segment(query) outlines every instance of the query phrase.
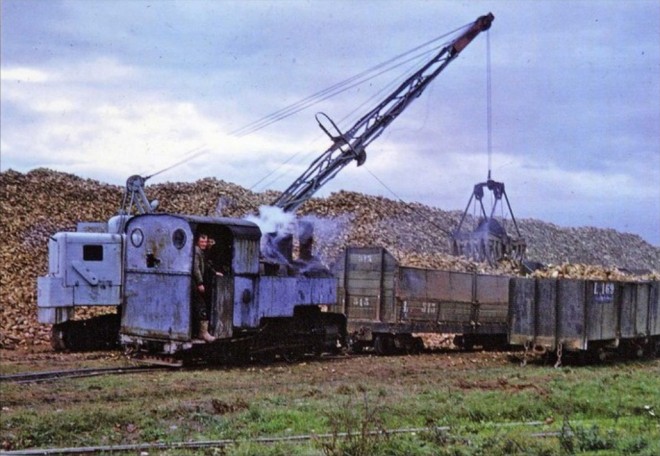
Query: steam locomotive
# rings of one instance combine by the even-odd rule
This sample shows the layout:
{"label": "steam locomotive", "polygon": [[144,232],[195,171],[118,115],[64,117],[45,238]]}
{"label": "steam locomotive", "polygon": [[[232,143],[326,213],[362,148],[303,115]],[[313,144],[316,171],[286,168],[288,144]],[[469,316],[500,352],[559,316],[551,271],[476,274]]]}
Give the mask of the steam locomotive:
{"label": "steam locomotive", "polygon": [[[146,213],[130,217],[120,215],[110,220],[108,232],[56,233],[49,242],[50,267],[48,276],[38,278],[38,317],[40,322],[53,324],[53,344],[57,347],[75,346],[80,347],[108,346],[115,343],[119,333],[119,343],[138,358],[150,356],[150,361],[178,365],[191,358],[224,359],[240,356],[265,357],[293,357],[308,353],[332,352],[346,346],[346,317],[331,310],[337,307],[336,281],[329,273],[294,270],[263,261],[260,257],[261,231],[255,223],[239,219],[203,217],[157,213]],[[196,338],[197,332],[191,308],[194,296],[192,273],[195,237],[202,232],[215,241],[205,256],[208,263],[224,273],[208,276],[210,330],[216,341],[208,344]],[[118,307],[117,314],[86,321],[70,321],[76,306],[109,305]]]}

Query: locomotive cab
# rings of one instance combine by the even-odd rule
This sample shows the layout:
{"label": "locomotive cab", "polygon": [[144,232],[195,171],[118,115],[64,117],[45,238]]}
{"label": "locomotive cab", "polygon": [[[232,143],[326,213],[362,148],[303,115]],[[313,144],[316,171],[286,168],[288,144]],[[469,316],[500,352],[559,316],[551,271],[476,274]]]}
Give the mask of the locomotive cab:
{"label": "locomotive cab", "polygon": [[194,342],[195,328],[191,309],[193,286],[192,272],[196,237],[202,232],[208,235],[212,245],[205,255],[209,269],[218,273],[209,275],[210,298],[207,303],[211,329],[216,337],[227,338],[232,336],[234,324],[235,290],[242,291],[239,297],[247,306],[254,294],[255,280],[259,270],[259,250],[260,230],[255,224],[237,219],[197,217],[166,214],[143,214],[133,218],[126,224],[125,299],[121,322],[120,337],[122,344],[139,346],[146,345],[159,347],[165,353],[172,353],[191,347]]}

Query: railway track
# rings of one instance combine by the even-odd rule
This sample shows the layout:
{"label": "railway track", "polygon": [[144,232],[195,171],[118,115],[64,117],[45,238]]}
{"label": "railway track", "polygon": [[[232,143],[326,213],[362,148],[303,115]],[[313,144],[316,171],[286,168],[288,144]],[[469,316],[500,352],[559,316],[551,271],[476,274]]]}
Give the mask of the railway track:
{"label": "railway track", "polygon": [[[151,364],[147,365],[103,368],[86,368],[51,371],[27,372],[14,374],[0,375],[0,383],[8,383],[21,384],[47,382],[73,378],[81,378],[108,375],[116,375],[147,372],[152,372],[156,370],[169,370],[178,371],[198,367],[206,367],[203,365],[183,367],[179,366]],[[347,355],[327,355],[317,358],[325,361],[330,360],[343,359],[347,359]],[[290,363],[295,363],[303,359],[288,360],[282,359],[278,362]],[[251,361],[244,365],[250,367],[261,364]],[[240,367],[242,364],[230,364],[223,367]],[[265,364],[277,365],[278,361],[273,360]]]}
{"label": "railway track", "polygon": [[106,368],[86,368],[55,371],[35,372],[30,372],[4,375],[0,376],[0,383],[14,383],[16,384],[45,382],[71,378],[80,378],[107,375],[115,375],[153,371],[159,369],[167,369],[163,366],[130,366],[126,367]]}
{"label": "railway track", "polygon": [[[115,453],[113,454],[171,450],[218,449],[222,449],[232,445],[248,442],[260,445],[280,443],[300,443],[336,439],[355,438],[356,434],[352,432],[334,432],[336,433],[295,435],[290,436],[258,437],[243,440],[235,439],[209,440],[202,441],[141,443],[82,447],[56,448],[26,449],[14,451],[0,451],[0,455],[39,455],[104,454]],[[361,437],[366,438],[382,438],[398,434],[413,434],[425,432],[449,434],[455,430],[449,426],[434,426],[428,427],[372,430],[365,432]],[[501,428],[520,428],[547,427],[544,422],[538,421],[510,423],[497,423],[483,424],[483,428],[491,427],[496,429]],[[526,433],[529,439],[548,438],[556,438],[563,434],[561,430],[547,429],[541,432]],[[469,442],[469,437],[456,435],[454,438]]]}

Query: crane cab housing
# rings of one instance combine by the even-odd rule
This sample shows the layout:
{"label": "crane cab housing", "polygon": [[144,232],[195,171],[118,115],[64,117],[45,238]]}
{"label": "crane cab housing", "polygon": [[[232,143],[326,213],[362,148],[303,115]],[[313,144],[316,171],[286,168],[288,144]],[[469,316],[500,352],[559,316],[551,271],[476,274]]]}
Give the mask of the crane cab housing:
{"label": "crane cab housing", "polygon": [[118,306],[121,301],[122,269],[122,236],[117,234],[90,232],[61,232],[53,235],[49,240],[49,274],[38,278],[38,319],[40,323],[56,324],[63,323],[73,318],[75,306],[92,306],[97,305]]}

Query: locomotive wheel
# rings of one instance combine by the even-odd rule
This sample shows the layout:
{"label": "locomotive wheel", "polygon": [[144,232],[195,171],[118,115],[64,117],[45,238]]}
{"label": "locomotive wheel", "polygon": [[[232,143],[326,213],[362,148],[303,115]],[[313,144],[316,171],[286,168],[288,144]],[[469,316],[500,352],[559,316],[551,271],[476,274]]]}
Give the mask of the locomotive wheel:
{"label": "locomotive wheel", "polygon": [[402,352],[408,354],[417,354],[421,353],[424,349],[424,345],[423,340],[419,337],[414,337],[411,335],[400,335],[395,340],[395,349],[399,348],[398,352]]}
{"label": "locomotive wheel", "polygon": [[276,359],[276,355],[275,352],[271,351],[263,351],[252,356],[253,359],[262,364],[268,365],[273,363]]}
{"label": "locomotive wheel", "polygon": [[51,345],[55,351],[70,350],[77,351],[100,350],[104,350],[117,348],[117,342],[120,324],[120,317],[118,313],[116,314],[106,314],[90,318],[86,320],[71,320],[61,323],[53,325],[51,332]]}
{"label": "locomotive wheel", "polygon": [[286,350],[281,353],[281,356],[284,361],[288,363],[296,363],[300,361],[302,357],[302,353],[299,351],[295,349],[290,349],[292,350]]}
{"label": "locomotive wheel", "polygon": [[644,353],[645,351],[643,345],[634,344],[631,348],[631,352],[634,358],[640,359],[644,357]]}

